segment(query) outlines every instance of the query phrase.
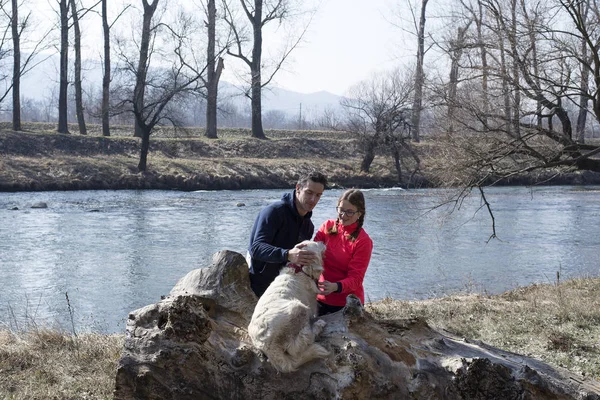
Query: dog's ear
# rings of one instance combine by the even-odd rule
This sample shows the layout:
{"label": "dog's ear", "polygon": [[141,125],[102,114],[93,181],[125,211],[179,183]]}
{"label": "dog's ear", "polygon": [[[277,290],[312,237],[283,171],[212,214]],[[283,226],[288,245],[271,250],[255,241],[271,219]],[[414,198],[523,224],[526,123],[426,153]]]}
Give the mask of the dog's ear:
{"label": "dog's ear", "polygon": [[318,264],[322,264],[322,258],[324,254],[326,247],[326,245],[322,242],[313,242],[311,248],[312,251],[315,252],[318,257]]}
{"label": "dog's ear", "polygon": [[318,246],[318,250],[321,255],[325,252],[326,248],[326,245],[322,242],[317,242]]}
{"label": "dog's ear", "polygon": [[322,266],[323,262],[323,258],[326,247],[326,245],[322,242],[316,242],[316,251],[318,258],[318,264]]}
{"label": "dog's ear", "polygon": [[308,265],[302,267],[304,272],[313,279],[319,279],[320,276],[324,268],[320,265]]}

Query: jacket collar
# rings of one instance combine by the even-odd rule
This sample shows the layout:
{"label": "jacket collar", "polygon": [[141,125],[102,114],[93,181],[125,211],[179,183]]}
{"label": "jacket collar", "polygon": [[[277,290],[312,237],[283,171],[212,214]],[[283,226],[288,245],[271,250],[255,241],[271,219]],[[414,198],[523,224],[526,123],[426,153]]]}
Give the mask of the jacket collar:
{"label": "jacket collar", "polygon": [[338,231],[343,233],[346,234],[350,234],[354,232],[357,229],[358,225],[358,221],[350,225],[346,226],[345,227],[341,221],[338,224]]}
{"label": "jacket collar", "polygon": [[303,217],[299,214],[295,204],[295,190],[290,191],[292,192],[288,192],[283,195],[281,200],[283,201],[290,210],[295,217],[300,218],[306,218],[310,219],[312,216],[312,211],[307,212],[307,214]]}

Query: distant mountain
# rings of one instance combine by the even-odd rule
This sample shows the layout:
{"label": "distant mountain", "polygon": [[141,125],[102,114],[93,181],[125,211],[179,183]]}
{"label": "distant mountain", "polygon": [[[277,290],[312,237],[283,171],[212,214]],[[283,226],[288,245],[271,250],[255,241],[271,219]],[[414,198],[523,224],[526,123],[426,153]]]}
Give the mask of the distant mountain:
{"label": "distant mountain", "polygon": [[[319,115],[324,109],[338,110],[341,97],[325,91],[305,94],[280,88],[268,88],[263,90],[262,104],[264,113],[274,110],[279,110],[289,116],[298,116],[301,110],[302,114],[307,117]],[[22,78],[21,87],[21,93],[23,97],[41,101],[45,101],[58,96],[59,66],[59,56],[51,56],[31,70]],[[88,60],[83,63],[83,80],[84,90],[100,93],[102,78],[102,66],[100,62]],[[241,94],[241,90],[236,86],[225,81],[221,81],[219,85],[220,90],[219,95],[221,101],[233,102],[239,110],[250,109],[250,100]]]}
{"label": "distant mountain", "polygon": [[305,114],[323,110],[327,108],[338,109],[341,97],[326,91],[322,91],[306,94],[292,91],[280,88],[267,89],[263,93],[263,107],[265,110],[274,109],[285,111],[287,113],[298,114],[301,107]]}

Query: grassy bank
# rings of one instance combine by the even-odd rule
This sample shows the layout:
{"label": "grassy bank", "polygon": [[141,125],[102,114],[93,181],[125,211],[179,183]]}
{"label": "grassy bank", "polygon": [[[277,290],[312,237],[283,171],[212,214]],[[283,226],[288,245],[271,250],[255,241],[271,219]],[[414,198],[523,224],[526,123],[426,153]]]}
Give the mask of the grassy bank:
{"label": "grassy bank", "polygon": [[[99,125],[89,125],[89,135],[56,133],[54,124],[25,123],[21,132],[11,131],[9,123],[0,123],[0,191],[93,190],[121,189],[219,190],[290,188],[299,175],[316,168],[327,175],[332,187],[352,187],[369,188],[401,186],[405,188],[442,187],[457,185],[464,177],[450,167],[455,156],[447,152],[447,146],[438,138],[411,144],[411,149],[420,161],[418,169],[414,158],[406,151],[400,153],[399,172],[391,153],[383,147],[378,150],[368,172],[361,171],[365,145],[357,136],[347,132],[333,131],[298,131],[266,130],[268,140],[253,139],[249,129],[219,129],[219,139],[205,139],[203,129],[162,127],[151,135],[147,172],[139,172],[137,168],[140,154],[140,139],[132,137],[131,127],[113,125],[110,137],[101,136]],[[550,168],[512,177],[500,183],[513,185],[550,184],[600,184],[600,173]]]}
{"label": "grassy bank", "polygon": [[[368,304],[366,308],[376,317],[384,319],[399,319],[420,316],[437,329],[473,340],[479,340],[502,349],[541,359],[551,365],[565,368],[575,373],[600,380],[600,278],[582,278],[559,283],[518,288],[497,296],[459,295],[421,301],[395,301],[390,299]],[[0,399],[112,399],[115,371],[124,336],[89,334],[74,336],[50,330],[35,329],[27,333],[0,331]]]}
{"label": "grassy bank", "polygon": [[46,130],[43,124],[28,126],[29,131],[16,132],[0,129],[0,191],[80,190],[109,189],[164,189],[197,190],[289,188],[301,174],[317,168],[327,175],[333,186],[386,187],[398,185],[398,177],[390,157],[376,157],[368,173],[360,171],[361,155],[357,138],[343,132],[305,131],[268,131],[269,140],[252,139],[249,130],[237,129],[219,130],[219,139],[206,139],[201,129],[174,130],[164,128],[152,135],[148,157],[148,170],[142,174],[138,170],[140,139],[124,135],[124,131],[115,130],[114,136],[106,137],[95,135],[65,135]]}
{"label": "grassy bank", "polygon": [[379,318],[390,319],[413,317],[420,317],[436,328],[467,339],[480,340],[495,347],[543,360],[548,363],[594,379],[600,379],[600,278],[582,278],[554,284],[534,285],[515,289],[497,296],[467,295],[458,295],[422,301],[402,301],[386,300],[368,305],[367,309]]}

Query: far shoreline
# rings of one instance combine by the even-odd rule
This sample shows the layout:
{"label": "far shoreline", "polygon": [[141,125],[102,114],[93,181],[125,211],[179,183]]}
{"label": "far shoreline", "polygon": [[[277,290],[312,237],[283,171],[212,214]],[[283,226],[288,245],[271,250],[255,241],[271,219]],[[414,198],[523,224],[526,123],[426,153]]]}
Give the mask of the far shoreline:
{"label": "far shoreline", "polygon": [[[140,138],[127,137],[125,131],[116,136],[62,134],[46,130],[44,124],[31,124],[30,131],[24,132],[0,130],[0,192],[28,192],[94,190],[177,190],[181,191],[224,190],[286,189],[292,187],[299,176],[311,170],[319,170],[327,176],[332,188],[357,188],[366,189],[399,187],[404,189],[427,188],[453,188],[449,181],[440,181],[435,170],[427,169],[436,153],[428,150],[430,145],[425,140],[420,148],[422,168],[415,172],[404,166],[400,173],[395,169],[393,160],[389,154],[377,154],[367,173],[360,170],[362,155],[358,139],[344,132],[302,131],[271,131],[268,140],[253,139],[245,130],[222,130],[218,139],[205,139],[198,129],[185,133],[177,131],[158,132],[151,138],[147,172],[138,172]],[[600,185],[600,172],[542,169],[500,181],[491,176],[482,186],[589,185]],[[185,136],[173,137],[176,133]]]}
{"label": "far shoreline", "polygon": [[[200,191],[239,190],[287,190],[294,186],[293,180],[282,184],[281,179],[239,177],[213,177],[197,174],[182,179],[179,175],[162,175],[151,172],[117,176],[113,179],[106,179],[102,180],[92,177],[87,180],[76,178],[70,179],[58,178],[52,181],[42,180],[13,181],[13,182],[0,181],[0,193],[65,191],[136,190],[166,190],[186,192]],[[587,186],[600,185],[600,174],[570,173],[548,179],[535,179],[528,177],[521,177],[508,182],[499,182],[492,186],[500,187],[566,186]],[[328,189],[344,189],[349,188],[372,189],[393,189],[397,188],[405,190],[418,189],[452,189],[452,187],[434,186],[425,181],[418,186],[405,187],[390,179],[381,179],[376,181],[369,177],[352,176],[342,178],[337,177],[336,181],[328,185]]]}

